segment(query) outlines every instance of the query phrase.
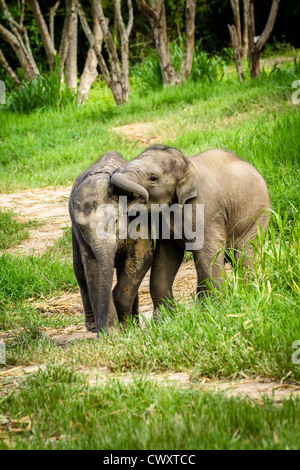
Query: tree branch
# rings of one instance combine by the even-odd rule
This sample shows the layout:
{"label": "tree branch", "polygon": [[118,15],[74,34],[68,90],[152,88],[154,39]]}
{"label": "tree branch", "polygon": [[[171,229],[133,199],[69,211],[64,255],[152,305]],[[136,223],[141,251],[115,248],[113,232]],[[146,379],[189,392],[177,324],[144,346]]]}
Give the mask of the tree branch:
{"label": "tree branch", "polygon": [[265,27],[257,42],[256,47],[260,52],[268,39],[273,29],[279,7],[280,0],[273,0],[269,16]]}
{"label": "tree branch", "polygon": [[[111,86],[111,80],[109,72],[104,59],[102,55],[101,50],[98,43],[95,39],[93,34],[89,26],[84,12],[81,5],[78,0],[74,0],[77,6],[78,12],[82,27],[87,38],[91,46],[95,52],[97,59],[103,78],[109,87]],[[94,18],[94,21],[97,20],[96,18]]]}
{"label": "tree branch", "polygon": [[55,5],[50,8],[49,13],[49,27],[50,37],[52,41],[53,45],[55,45],[54,36],[54,20],[56,13],[57,10],[60,4],[60,0],[58,0],[55,4]]}
{"label": "tree branch", "polygon": [[133,25],[134,18],[133,11],[133,7],[132,0],[128,0],[128,6],[129,16],[127,28],[126,27],[127,37],[129,38]]}
{"label": "tree branch", "polygon": [[14,83],[18,88],[22,88],[22,86],[21,82],[13,70],[8,63],[1,49],[0,50],[0,60],[4,68],[8,74],[11,78]]}
{"label": "tree branch", "polygon": [[33,72],[32,67],[30,67],[28,59],[20,45],[15,35],[8,30],[2,25],[0,23],[0,37],[2,37],[13,49],[16,54],[25,76],[26,81],[30,81],[31,79],[35,78],[35,74]]}
{"label": "tree branch", "polygon": [[92,0],[93,13],[98,20],[102,31],[105,42],[107,47],[107,51],[109,56],[111,69],[112,73],[112,77],[113,81],[121,81],[121,76],[120,63],[119,59],[113,40],[111,33],[108,27],[107,22],[105,18],[100,0]]}
{"label": "tree branch", "polygon": [[53,43],[49,34],[48,28],[42,13],[39,5],[38,0],[27,0],[27,1],[31,8],[36,22],[38,27],[39,32],[45,49],[50,68],[55,68],[55,64],[54,57],[56,55],[56,51]]}
{"label": "tree branch", "polygon": [[[4,14],[8,21],[11,29],[16,38],[25,57],[29,63],[29,66],[32,70],[32,74],[31,72],[32,77],[37,76],[39,73],[36,63],[33,57],[26,28],[17,22],[12,16],[6,4],[5,0],[0,0],[0,3],[2,7]],[[20,21],[23,22],[23,18],[24,14],[23,9],[23,2],[22,4],[21,18]],[[24,34],[26,45],[24,43],[22,37],[20,33]]]}
{"label": "tree branch", "polygon": [[139,8],[142,12],[144,14],[149,18],[151,18],[157,20],[157,13],[154,9],[149,6],[145,0],[136,0],[136,2]]}

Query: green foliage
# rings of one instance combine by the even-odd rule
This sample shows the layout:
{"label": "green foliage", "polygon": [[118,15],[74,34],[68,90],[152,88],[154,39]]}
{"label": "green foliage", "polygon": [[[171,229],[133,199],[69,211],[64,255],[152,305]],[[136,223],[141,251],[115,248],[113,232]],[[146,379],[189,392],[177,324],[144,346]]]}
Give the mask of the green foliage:
{"label": "green foliage", "polygon": [[40,75],[35,79],[29,82],[23,81],[22,84],[22,89],[14,91],[7,99],[7,107],[9,110],[16,111],[20,113],[29,113],[37,109],[48,109],[52,108],[57,109],[63,109],[69,105],[74,106],[77,104],[77,93],[65,84],[61,83],[61,74],[59,71],[59,65],[57,61],[57,71],[51,70],[46,75]]}
{"label": "green foliage", "polygon": [[163,82],[161,70],[158,57],[156,50],[151,49],[144,60],[140,63],[138,63],[131,67],[131,76],[130,80],[131,88],[131,92],[135,93],[135,92],[141,95],[147,94],[151,90],[155,91],[163,86]]}
{"label": "green foliage", "polygon": [[[162,74],[157,53],[154,49],[150,49],[145,59],[140,63],[135,64],[131,69],[131,92],[144,95],[152,91],[156,91],[162,88],[163,84]],[[222,79],[224,73],[223,69],[221,56],[213,55],[201,50],[201,40],[195,47],[191,73],[189,79],[195,82],[211,83]],[[179,71],[183,60],[184,52],[184,42],[182,37],[170,44],[170,52],[171,58],[175,71]]]}
{"label": "green foliage", "polygon": [[198,82],[202,82],[204,81],[210,83],[214,81],[221,80],[223,76],[222,64],[222,60],[220,56],[215,56],[211,55],[204,51],[202,51],[196,47],[195,50],[192,67],[191,74],[190,76],[193,81]]}

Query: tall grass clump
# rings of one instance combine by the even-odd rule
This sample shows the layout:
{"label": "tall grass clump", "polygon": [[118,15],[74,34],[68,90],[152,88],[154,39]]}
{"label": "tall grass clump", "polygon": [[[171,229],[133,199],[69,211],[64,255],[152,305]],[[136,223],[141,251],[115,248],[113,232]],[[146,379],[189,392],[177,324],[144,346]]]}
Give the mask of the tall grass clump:
{"label": "tall grass clump", "polygon": [[[143,62],[138,63],[131,67],[131,90],[140,94],[146,94],[150,91],[157,91],[163,87],[163,80],[157,52],[151,49]],[[219,56],[213,56],[206,52],[201,50],[200,41],[195,47],[191,73],[189,79],[195,82],[210,83],[221,80],[224,74],[224,66],[222,66],[222,58]],[[171,58],[175,71],[178,72],[182,63],[184,55],[184,42],[182,38],[170,44],[170,52]]]}
{"label": "tall grass clump", "polygon": [[161,71],[159,63],[159,59],[156,51],[151,49],[148,55],[141,63],[137,63],[131,67],[131,92],[141,94],[146,94],[150,91],[155,91],[160,89],[163,85],[163,80]]}
{"label": "tall grass clump", "polygon": [[213,83],[211,82],[222,80],[224,73],[224,64],[222,58],[219,56],[214,56],[200,49],[200,42],[195,47],[192,68],[190,78],[195,82],[202,82]]}
{"label": "tall grass clump", "polygon": [[23,81],[22,88],[11,93],[8,98],[6,107],[12,111],[16,111],[20,113],[29,113],[36,109],[49,109],[53,108],[61,110],[70,105],[74,106],[77,102],[77,93],[66,84],[61,81],[61,73],[58,66],[56,70],[50,70],[46,75],[40,75],[35,79],[28,82]]}
{"label": "tall grass clump", "polygon": [[225,143],[229,148],[248,161],[263,175],[266,181],[270,192],[272,208],[277,211],[282,215],[287,211],[287,221],[293,218],[295,213],[294,209],[300,207],[300,169],[299,165],[300,145],[300,110],[295,107],[295,111],[277,116],[266,123],[264,118],[259,119],[252,131],[239,131],[234,139]]}

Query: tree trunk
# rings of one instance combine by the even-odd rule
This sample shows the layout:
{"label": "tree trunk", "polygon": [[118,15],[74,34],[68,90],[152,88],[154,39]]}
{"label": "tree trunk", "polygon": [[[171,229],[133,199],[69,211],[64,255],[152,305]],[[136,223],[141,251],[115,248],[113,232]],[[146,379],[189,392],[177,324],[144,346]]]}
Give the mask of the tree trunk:
{"label": "tree trunk", "polygon": [[21,82],[13,70],[10,66],[5,57],[1,49],[0,50],[0,61],[8,74],[11,78],[13,82],[17,87],[18,88],[22,88],[22,86]]}
{"label": "tree trunk", "polygon": [[147,16],[153,33],[155,44],[159,59],[160,67],[162,72],[163,82],[164,85],[175,85],[177,78],[171,59],[167,35],[167,30],[165,10],[164,0],[152,0],[151,4],[154,5],[150,7],[145,0],[136,0],[137,3],[141,11]]}
{"label": "tree trunk", "polygon": [[180,71],[176,74],[171,58],[167,34],[167,29],[165,7],[164,0],[152,0],[150,5],[144,0],[136,0],[137,3],[141,11],[147,16],[153,33],[155,44],[159,59],[160,67],[162,72],[163,82],[164,85],[172,85],[179,84],[186,80],[190,74],[192,65],[194,46],[195,14],[196,4],[196,0],[187,0],[186,5],[186,28],[185,48],[183,61],[181,65]]}
{"label": "tree trunk", "polygon": [[66,59],[65,74],[65,80],[67,85],[71,88],[75,90],[77,89],[77,41],[78,23],[78,19],[77,10],[75,6],[73,0],[67,2],[67,8],[70,8],[70,37],[67,55]]}
{"label": "tree trunk", "polygon": [[279,7],[280,0],[273,0],[271,7],[270,13],[266,24],[264,29],[262,33],[258,38],[257,42],[254,41],[255,35],[255,25],[254,4],[254,0],[246,0],[248,33],[249,41],[250,76],[254,78],[258,77],[260,72],[259,64],[261,52],[273,29]]}
{"label": "tree trunk", "polygon": [[122,85],[122,97],[124,102],[128,102],[129,98],[129,38],[133,24],[133,11],[132,0],[128,0],[129,19],[128,24],[126,29],[121,11],[121,0],[115,0],[115,16],[121,40],[122,60],[121,59],[122,67],[121,81]]}
{"label": "tree trunk", "polygon": [[239,47],[241,46],[242,42],[241,25],[240,12],[239,0],[230,0],[231,5],[233,13],[235,26],[236,30],[237,37],[238,39],[238,43]]}
{"label": "tree trunk", "polygon": [[182,62],[179,74],[179,79],[181,83],[186,80],[189,76],[191,72],[193,59],[194,47],[195,23],[196,0],[187,0],[186,7],[186,27],[185,46],[183,62]]}
{"label": "tree trunk", "polygon": [[[94,51],[93,47],[90,47],[88,53],[83,72],[80,78],[79,88],[78,91],[79,100],[83,105],[87,98],[92,85],[96,79],[98,75],[97,67],[98,63],[96,55]],[[93,34],[95,39],[95,43],[97,43],[97,47],[101,50],[102,44],[102,33],[98,21],[94,18],[93,27]]]}
{"label": "tree trunk", "polygon": [[260,51],[256,48],[254,47],[250,53],[250,74],[251,78],[256,78],[259,76],[260,72]]}
{"label": "tree trunk", "polygon": [[228,25],[228,27],[231,39],[234,56],[234,58],[239,78],[240,81],[244,81],[245,79],[244,73],[241,61],[241,56],[238,37],[235,25]]}
{"label": "tree trunk", "polygon": [[248,34],[247,15],[246,0],[243,0],[243,39],[241,53],[242,59],[244,60],[247,58],[248,54],[249,45],[248,44]]}
{"label": "tree trunk", "polygon": [[131,0],[127,0],[129,11],[129,21],[126,30],[121,13],[121,5],[120,0],[114,0],[115,10],[115,15],[119,15],[118,24],[118,28],[121,36],[122,48],[122,68],[112,36],[107,23],[107,19],[105,18],[100,0],[92,0],[93,19],[98,21],[102,32],[103,38],[105,42],[109,61],[109,67],[108,67],[97,42],[87,22],[85,14],[78,0],[75,0],[82,26],[88,40],[96,55],[97,59],[103,78],[113,94],[116,103],[120,105],[128,100],[129,82],[129,47],[128,40],[133,21],[133,10]]}
{"label": "tree trunk", "polygon": [[27,1],[31,8],[36,22],[38,27],[39,32],[45,49],[48,61],[50,68],[55,68],[55,64],[54,57],[56,55],[56,51],[53,43],[50,36],[47,25],[45,21],[39,6],[38,0],[27,0]]}

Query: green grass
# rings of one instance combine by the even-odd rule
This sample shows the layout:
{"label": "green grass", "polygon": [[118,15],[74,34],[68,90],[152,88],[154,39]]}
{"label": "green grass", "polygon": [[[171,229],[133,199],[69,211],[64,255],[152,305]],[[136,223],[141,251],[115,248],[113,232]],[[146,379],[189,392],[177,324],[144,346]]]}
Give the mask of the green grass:
{"label": "green grass", "polygon": [[62,263],[61,260],[52,255],[50,251],[40,256],[31,255],[27,256],[4,254],[1,257],[0,267],[1,293],[2,298],[14,301],[34,297],[43,293],[44,297],[54,291],[67,289],[75,286],[75,282],[72,264],[69,262]]}
{"label": "green grass", "polygon": [[[300,400],[284,400],[281,406],[273,406],[272,400],[264,399],[262,407],[247,399],[227,398],[221,394],[205,393],[194,388],[182,389],[175,387],[157,385],[144,378],[136,379],[129,385],[110,379],[105,386],[88,386],[83,376],[76,374],[66,367],[48,366],[47,371],[42,371],[27,379],[17,391],[1,399],[1,413],[8,420],[16,420],[10,424],[12,431],[5,436],[5,427],[1,426],[4,438],[0,444],[1,449],[49,449],[138,450],[155,450],[236,449],[299,449],[300,416]],[[22,430],[14,433],[16,427]]]}
{"label": "green grass", "polygon": [[[114,371],[131,370],[149,372],[172,369],[182,371],[188,369],[197,375],[213,377],[226,377],[241,372],[250,375],[263,375],[279,379],[291,372],[291,379],[300,380],[300,367],[292,362],[292,343],[300,338],[299,296],[300,292],[300,236],[299,215],[294,214],[294,221],[289,223],[289,233],[284,231],[286,219],[273,212],[270,227],[267,235],[261,234],[257,254],[258,258],[246,280],[243,268],[239,268],[235,275],[225,279],[224,287],[204,301],[174,303],[162,312],[162,322],[157,324],[147,320],[143,329],[130,326],[124,331],[117,331],[108,336],[103,335],[100,341],[73,343],[64,353],[41,335],[36,342],[28,338],[29,347],[16,346],[15,339],[7,339],[7,363],[13,365],[20,363],[27,364],[34,362],[62,360],[73,367],[76,363],[86,367],[105,366]],[[10,292],[4,284],[2,290],[3,296],[12,300],[37,295],[42,288],[45,295],[58,289],[65,279],[65,286],[73,287],[72,277],[54,278],[45,263],[44,278],[20,278],[20,284],[14,281],[16,291]],[[10,325],[15,322],[30,332],[45,326],[53,325],[53,319],[46,316],[42,319],[24,309],[17,320],[15,315],[8,315],[6,320]],[[56,266],[52,273],[59,272]],[[42,261],[49,262],[49,256]],[[57,316],[57,322],[63,320]]]}
{"label": "green grass", "polygon": [[[179,147],[187,156],[211,147],[224,146],[235,150],[233,143],[238,142],[241,136],[256,136],[256,141],[262,129],[267,134],[272,132],[274,125],[280,126],[285,114],[298,114],[291,102],[290,90],[283,83],[283,78],[274,74],[269,77],[265,75],[255,81],[248,80],[243,84],[229,77],[227,81],[208,83],[188,81],[180,87],[171,87],[144,95],[133,93],[129,104],[119,108],[108,99],[102,100],[102,87],[97,98],[92,97],[85,107],[68,108],[63,111],[52,110],[22,115],[5,111],[0,112],[0,140],[1,162],[0,184],[2,191],[12,191],[19,188],[66,185],[71,184],[76,176],[89,164],[110,149],[117,149],[125,158],[130,159],[144,149],[140,145],[112,131],[112,127],[137,122],[152,122],[161,142]],[[250,159],[249,148],[241,149],[244,159]],[[263,129],[258,127],[258,120],[264,123]],[[290,82],[294,80],[291,75]]]}
{"label": "green grass", "polygon": [[12,211],[4,211],[6,212],[0,210],[0,250],[4,250],[12,247],[19,244],[30,236],[28,229],[36,227],[41,223],[34,220],[29,220],[25,222],[20,222],[14,219],[18,216]]}

